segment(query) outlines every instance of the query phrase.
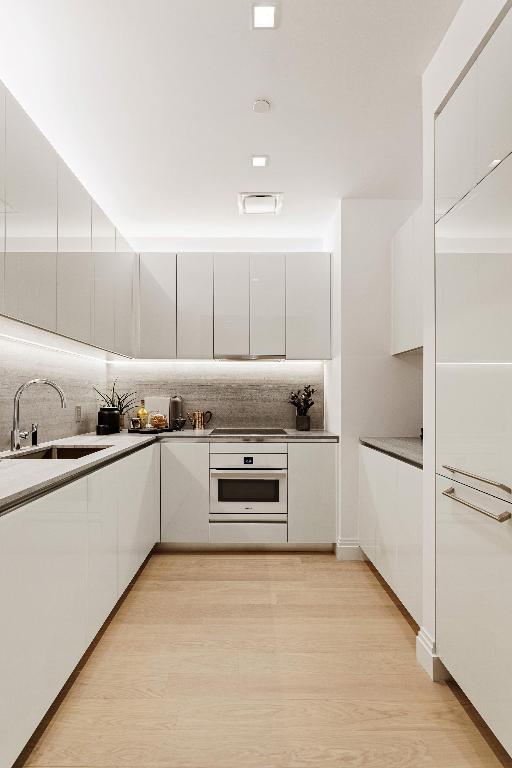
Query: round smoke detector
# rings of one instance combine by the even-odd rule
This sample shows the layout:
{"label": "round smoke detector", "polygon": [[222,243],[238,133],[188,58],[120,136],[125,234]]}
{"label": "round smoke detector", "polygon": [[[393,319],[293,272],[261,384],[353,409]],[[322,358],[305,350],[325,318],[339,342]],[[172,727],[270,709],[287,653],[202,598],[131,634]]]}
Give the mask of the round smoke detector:
{"label": "round smoke detector", "polygon": [[262,98],[254,100],[253,107],[253,111],[257,113],[268,113],[271,108],[271,104],[270,100]]}

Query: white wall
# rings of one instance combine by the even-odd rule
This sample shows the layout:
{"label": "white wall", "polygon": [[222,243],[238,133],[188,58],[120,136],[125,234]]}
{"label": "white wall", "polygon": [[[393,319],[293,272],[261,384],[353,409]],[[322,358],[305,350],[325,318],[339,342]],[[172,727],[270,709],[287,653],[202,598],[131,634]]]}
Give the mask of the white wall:
{"label": "white wall", "polygon": [[423,421],[424,425],[423,560],[423,622],[417,641],[417,658],[432,677],[440,677],[444,673],[435,654],[435,326],[434,249],[434,114],[438,107],[484,42],[488,34],[494,27],[499,16],[512,5],[511,0],[464,0],[445,36],[423,76],[423,200],[421,218],[423,234],[424,334],[424,406]]}
{"label": "white wall", "polygon": [[[338,557],[353,558],[358,552],[358,446],[360,436],[419,436],[422,416],[422,355],[418,353],[391,357],[391,237],[417,206],[416,201],[348,199],[341,202],[340,270],[334,281],[339,292],[339,340],[334,361],[326,366],[327,424],[332,419],[340,422],[340,516],[338,536]],[[339,376],[339,417],[336,402],[336,376]]]}

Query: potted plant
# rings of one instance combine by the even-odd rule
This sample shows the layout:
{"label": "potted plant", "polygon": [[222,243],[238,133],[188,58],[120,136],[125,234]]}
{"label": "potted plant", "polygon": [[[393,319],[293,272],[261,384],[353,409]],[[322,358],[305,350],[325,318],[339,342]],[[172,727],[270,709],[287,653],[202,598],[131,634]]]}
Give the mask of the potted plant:
{"label": "potted plant", "polygon": [[134,397],[135,392],[128,392],[120,395],[116,390],[117,378],[112,385],[112,389],[110,393],[104,394],[94,387],[93,388],[96,393],[101,397],[106,407],[115,408],[119,411],[120,418],[119,419],[120,423],[119,424],[120,429],[125,429],[125,417],[129,410],[135,406],[137,401]]}
{"label": "potted plant", "polygon": [[292,391],[288,402],[296,408],[296,429],[300,431],[310,431],[310,417],[307,413],[314,404],[312,397],[315,391],[310,385],[305,385],[303,389],[296,392]]}

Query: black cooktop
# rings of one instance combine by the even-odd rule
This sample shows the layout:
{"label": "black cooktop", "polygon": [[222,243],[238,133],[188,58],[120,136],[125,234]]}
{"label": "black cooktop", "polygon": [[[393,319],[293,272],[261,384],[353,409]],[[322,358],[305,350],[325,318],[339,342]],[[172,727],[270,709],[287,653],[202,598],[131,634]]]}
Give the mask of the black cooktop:
{"label": "black cooktop", "polygon": [[243,436],[250,435],[260,435],[264,436],[281,435],[286,435],[286,431],[284,429],[274,428],[262,429],[254,428],[250,429],[234,428],[214,428],[211,433],[212,436],[217,436],[227,435],[234,436],[239,435]]}

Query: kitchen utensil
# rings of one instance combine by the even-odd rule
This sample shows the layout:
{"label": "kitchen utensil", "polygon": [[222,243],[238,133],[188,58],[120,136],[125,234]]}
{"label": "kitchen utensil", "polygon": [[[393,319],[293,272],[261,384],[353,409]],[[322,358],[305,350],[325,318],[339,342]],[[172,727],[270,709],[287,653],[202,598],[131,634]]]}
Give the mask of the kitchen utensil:
{"label": "kitchen utensil", "polygon": [[192,415],[187,412],[187,416],[192,424],[192,428],[195,429],[202,430],[210,421],[212,417],[212,412],[208,410],[205,412],[197,410],[199,411],[194,411]]}

